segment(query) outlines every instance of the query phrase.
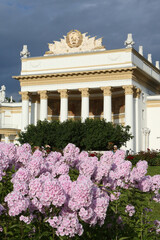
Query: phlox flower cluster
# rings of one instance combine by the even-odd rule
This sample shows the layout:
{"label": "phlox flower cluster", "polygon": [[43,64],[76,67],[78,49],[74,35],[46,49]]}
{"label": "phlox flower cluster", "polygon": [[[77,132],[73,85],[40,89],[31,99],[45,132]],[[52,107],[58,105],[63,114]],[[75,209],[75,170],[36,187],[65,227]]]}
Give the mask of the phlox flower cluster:
{"label": "phlox flower cluster", "polygon": [[19,219],[21,220],[19,221],[22,221],[26,223],[26,224],[30,224],[34,217],[35,216],[31,214],[30,216],[25,216],[21,215]]}
{"label": "phlox flower cluster", "polygon": [[[94,175],[97,168],[98,159],[94,157],[88,158],[85,152],[86,164],[85,166],[85,159],[79,153],[79,149],[72,144],[69,144],[64,150],[64,154],[55,152],[51,152],[47,155],[44,155],[40,150],[36,150],[32,155],[29,145],[22,146],[17,149],[16,163],[20,163],[19,168],[13,176],[11,181],[13,184],[13,191],[5,197],[5,202],[7,202],[9,209],[9,215],[14,216],[19,215],[21,221],[23,221],[28,224],[35,219],[31,216],[36,214],[36,212],[40,212],[46,216],[46,220],[52,227],[54,222],[54,227],[56,230],[57,235],[68,235],[71,237],[77,234],[81,235],[83,232],[83,228],[79,221],[79,218],[91,225],[99,224],[103,224],[109,203],[109,196],[98,187],[91,179],[91,175]],[[76,181],[72,181],[69,175],[69,169],[74,167],[73,166],[79,169],[80,173]],[[53,205],[56,208],[62,208],[58,215],[52,211]],[[89,159],[93,164],[92,170],[88,170],[89,164]],[[51,215],[47,216],[48,209]],[[59,219],[56,222],[55,219]]]}
{"label": "phlox flower cluster", "polygon": [[154,223],[156,227],[156,233],[159,234],[160,234],[160,221],[156,220],[155,219]]}
{"label": "phlox flower cluster", "polygon": [[57,229],[56,232],[57,235],[60,236],[67,236],[74,237],[77,233],[79,236],[83,234],[83,229],[82,224],[79,223],[78,217],[76,212],[69,212],[67,209],[63,208],[59,216],[57,217],[50,218],[45,222],[48,222],[52,227]]}
{"label": "phlox flower cluster", "polygon": [[25,164],[30,160],[31,154],[31,146],[28,144],[24,144],[21,146],[16,146],[12,143],[6,144],[8,143],[0,142],[0,181],[1,181],[3,176],[5,175],[8,168],[10,168],[14,165],[16,169],[17,169],[24,164]]}
{"label": "phlox flower cluster", "polygon": [[1,142],[0,143],[0,181],[1,181],[3,176],[6,174],[6,170],[13,164],[14,161],[15,163],[16,155],[16,148],[13,143],[8,144]]}
{"label": "phlox flower cluster", "polygon": [[[57,236],[67,236],[72,237],[77,234],[82,236],[83,228],[80,219],[92,226],[97,224],[102,225],[106,217],[109,203],[119,199],[121,195],[121,189],[136,188],[144,192],[155,191],[155,200],[160,199],[159,193],[160,185],[160,175],[152,176],[146,176],[148,166],[146,161],[139,161],[136,166],[132,170],[132,165],[130,161],[124,160],[125,152],[117,149],[116,153],[109,151],[103,154],[99,161],[96,156],[91,156],[85,151],[80,152],[79,148],[70,143],[65,148],[62,154],[58,152],[51,152],[48,154],[38,149],[32,154],[30,144],[25,144],[19,147],[7,144],[0,144],[0,172],[1,177],[11,164],[15,164],[17,170],[12,177],[13,191],[5,197],[5,201],[8,205],[10,216],[19,216],[20,221],[24,221],[27,224],[36,221],[37,217],[39,213],[43,214],[45,220],[56,232]],[[131,217],[135,212],[135,207],[128,203],[124,211]],[[70,173],[74,168],[79,174],[76,180],[71,179]]]}
{"label": "phlox flower cluster", "polygon": [[125,209],[125,212],[129,214],[130,217],[134,215],[135,211],[135,207],[132,205],[127,205]]}

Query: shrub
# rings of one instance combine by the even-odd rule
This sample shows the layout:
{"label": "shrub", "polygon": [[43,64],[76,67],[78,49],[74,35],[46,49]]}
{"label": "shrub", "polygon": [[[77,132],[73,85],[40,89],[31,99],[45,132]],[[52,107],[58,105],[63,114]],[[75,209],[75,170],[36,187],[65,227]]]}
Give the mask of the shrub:
{"label": "shrub", "polygon": [[70,142],[71,142],[81,149],[90,150],[110,150],[110,146],[116,144],[119,148],[132,138],[131,134],[129,132],[130,127],[128,126],[124,127],[124,126],[112,124],[111,122],[106,122],[105,120],[95,119],[87,119],[83,124],[80,120],[74,121],[70,120],[61,123],[57,121],[47,122],[49,121],[38,121],[37,126],[31,125],[28,126],[25,132],[21,132],[19,135],[19,141],[21,144],[25,143],[29,143],[32,147],[37,146],[44,146],[47,144],[55,148],[62,149]]}
{"label": "shrub", "polygon": [[130,160],[134,166],[139,160],[145,160],[147,161],[149,166],[160,166],[160,159],[159,152],[152,150],[153,151],[147,150],[149,151],[144,152],[146,151],[140,151],[139,153],[132,155],[128,155],[126,158],[126,160]]}

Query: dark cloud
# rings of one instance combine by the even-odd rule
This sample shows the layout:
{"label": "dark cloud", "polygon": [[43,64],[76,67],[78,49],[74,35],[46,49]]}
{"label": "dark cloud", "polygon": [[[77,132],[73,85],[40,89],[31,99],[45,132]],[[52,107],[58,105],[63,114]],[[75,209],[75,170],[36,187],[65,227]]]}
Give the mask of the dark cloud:
{"label": "dark cloud", "polygon": [[32,56],[36,56],[43,55],[46,50],[48,50],[47,43],[61,38],[65,35],[72,29],[77,29],[83,32],[88,32],[88,34],[92,36],[103,37],[103,44],[109,49],[123,48],[128,33],[132,33],[134,40],[136,43],[135,47],[137,50],[139,45],[143,45],[145,57],[148,53],[152,53],[153,61],[160,59],[160,49],[159,44],[160,40],[159,25],[159,12],[160,4],[159,0],[113,0],[111,1],[103,0],[35,0],[0,0],[0,44],[1,48],[0,57],[0,85],[5,84],[7,88],[7,95],[14,95],[17,100],[18,98],[19,84],[16,80],[12,79],[12,75],[19,75],[21,66],[19,53],[22,49],[23,44],[27,44]]}

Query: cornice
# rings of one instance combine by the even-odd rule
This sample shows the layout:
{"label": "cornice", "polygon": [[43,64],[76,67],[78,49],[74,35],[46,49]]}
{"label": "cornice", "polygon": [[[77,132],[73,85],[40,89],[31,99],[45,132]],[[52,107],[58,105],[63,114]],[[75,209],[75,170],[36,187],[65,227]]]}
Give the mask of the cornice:
{"label": "cornice", "polygon": [[155,93],[158,94],[160,93],[160,83],[151,76],[139,68],[135,66],[134,67],[120,68],[116,68],[100,70],[80,71],[75,72],[55,73],[49,74],[27,75],[13,76],[13,78],[19,80],[20,82],[21,87],[26,86],[48,85],[57,84],[57,83],[61,84],[85,82],[105,81],[116,80],[131,79],[139,84],[140,84]]}
{"label": "cornice", "polygon": [[137,67],[133,72],[133,74],[132,79],[137,82],[139,83],[150,90],[157,94],[160,94],[160,83],[151,76],[144,72],[144,71]]}
{"label": "cornice", "polygon": [[124,73],[128,72],[132,72],[137,67],[130,67],[128,68],[116,68],[101,70],[82,71],[72,72],[58,73],[46,74],[42,74],[26,75],[12,76],[12,78],[19,80],[28,79],[45,78],[45,79],[53,77],[64,77],[69,76],[67,77],[73,76],[77,76],[94,75],[98,74],[99,75],[107,73],[120,73],[124,72]]}
{"label": "cornice", "polygon": [[153,69],[159,74],[160,74],[160,69],[158,69],[155,65],[154,67],[153,63],[149,62],[146,58],[139,53],[133,48],[132,49],[132,53],[134,54],[140,59],[147,65]]}

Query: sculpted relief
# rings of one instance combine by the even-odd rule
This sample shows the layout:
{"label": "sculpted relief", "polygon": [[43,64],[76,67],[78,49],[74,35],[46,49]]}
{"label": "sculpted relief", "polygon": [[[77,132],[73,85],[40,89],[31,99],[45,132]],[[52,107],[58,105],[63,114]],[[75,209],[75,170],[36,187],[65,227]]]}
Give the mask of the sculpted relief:
{"label": "sculpted relief", "polygon": [[96,37],[93,37],[87,36],[87,33],[83,33],[83,35],[80,31],[76,30],[72,30],[62,39],[59,40],[61,41],[54,41],[54,43],[48,43],[49,51],[45,52],[44,56],[50,55],[54,55],[70,53],[74,53],[90,51],[94,51],[101,50],[101,51],[105,50],[105,48],[102,44],[102,38],[96,39]]}
{"label": "sculpted relief", "polygon": [[66,39],[66,41],[69,47],[73,48],[74,47],[79,47],[82,43],[83,37],[81,33],[82,32],[77,31],[79,30],[73,30],[75,31],[71,31],[67,34]]}

